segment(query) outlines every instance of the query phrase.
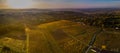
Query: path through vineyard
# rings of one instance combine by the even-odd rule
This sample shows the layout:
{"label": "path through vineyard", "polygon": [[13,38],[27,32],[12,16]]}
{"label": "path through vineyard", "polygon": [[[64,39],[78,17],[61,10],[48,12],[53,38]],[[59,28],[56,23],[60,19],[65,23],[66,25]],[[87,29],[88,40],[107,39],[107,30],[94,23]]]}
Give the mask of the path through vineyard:
{"label": "path through vineyard", "polygon": [[26,28],[26,33],[28,38],[27,42],[28,41],[27,43],[28,47],[28,53],[63,53],[61,49],[59,47],[57,43],[47,30],[45,28],[39,29],[41,28],[32,29]]}

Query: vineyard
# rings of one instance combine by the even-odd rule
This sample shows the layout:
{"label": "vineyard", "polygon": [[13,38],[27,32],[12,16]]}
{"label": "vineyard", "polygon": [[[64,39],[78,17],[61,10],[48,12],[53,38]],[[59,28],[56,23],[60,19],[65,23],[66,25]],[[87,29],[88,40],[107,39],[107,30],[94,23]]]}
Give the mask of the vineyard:
{"label": "vineyard", "polygon": [[[28,52],[33,53],[33,52],[40,53],[38,52],[44,53],[48,53],[46,52],[53,53],[59,53],[57,52],[64,53],[83,53],[81,52],[85,50],[84,49],[89,43],[91,39],[93,34],[98,30],[99,30],[98,28],[94,28],[89,26],[85,26],[79,23],[79,24],[74,22],[65,20],[60,20],[62,21],[57,21],[49,23],[38,25],[39,26],[33,29],[30,29],[29,33],[28,31],[29,37],[29,45],[30,49],[29,49],[30,51]],[[106,33],[105,32],[98,35],[102,37],[102,40],[100,37],[96,37],[98,38],[96,42],[95,43],[94,47],[102,48],[101,47],[103,44],[104,46],[104,41],[108,39],[103,36],[106,36]],[[112,45],[112,41],[116,41],[117,40],[117,41],[120,39],[116,39],[116,40],[109,40],[109,45],[106,45],[106,47],[109,47],[110,45],[114,48],[115,47],[117,47]],[[110,37],[108,38],[111,38],[111,34]],[[105,48],[108,49],[110,48]],[[105,44],[107,44],[106,42]]]}
{"label": "vineyard", "polygon": [[[103,50],[113,52],[111,53],[117,52],[119,53],[120,51],[120,42],[119,44],[120,36],[120,29],[119,31],[120,24],[119,20],[120,16],[120,13],[117,13],[117,11],[120,11],[120,10],[116,10],[112,9],[110,9],[114,11],[110,12],[107,12],[107,8],[106,11],[102,10],[94,11],[94,9],[90,11],[88,11],[88,9],[81,11],[83,10],[77,10],[81,12],[76,12],[76,10],[68,11],[59,11],[47,10],[43,11],[38,9],[24,9],[18,10],[20,9],[12,10],[7,10],[7,9],[3,11],[1,10],[2,13],[0,15],[0,53],[86,53],[84,52],[88,51],[88,53],[93,53],[99,51],[99,52]],[[95,43],[90,43],[93,42]],[[89,47],[90,45],[90,49]]]}

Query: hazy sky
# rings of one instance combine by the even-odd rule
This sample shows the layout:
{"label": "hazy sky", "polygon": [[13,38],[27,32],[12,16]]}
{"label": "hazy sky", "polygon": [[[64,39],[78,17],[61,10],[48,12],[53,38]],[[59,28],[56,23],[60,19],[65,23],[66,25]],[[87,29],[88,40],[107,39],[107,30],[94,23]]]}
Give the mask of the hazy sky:
{"label": "hazy sky", "polygon": [[[120,7],[120,0],[16,0],[18,1],[12,0],[0,0],[0,8],[14,8],[16,4],[17,7],[21,6],[19,7],[24,8],[26,7],[29,8],[100,8],[115,7]],[[27,7],[27,5],[28,4],[31,6]],[[14,1],[16,2],[13,2]],[[22,3],[19,3],[20,2]],[[20,4],[17,4],[18,3]],[[25,7],[22,7],[23,6]]]}

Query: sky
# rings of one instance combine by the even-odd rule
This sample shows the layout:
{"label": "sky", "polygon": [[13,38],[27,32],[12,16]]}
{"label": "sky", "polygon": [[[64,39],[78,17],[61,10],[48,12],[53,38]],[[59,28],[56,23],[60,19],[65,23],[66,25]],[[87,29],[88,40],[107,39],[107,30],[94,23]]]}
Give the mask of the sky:
{"label": "sky", "polygon": [[115,7],[120,8],[120,0],[0,0],[0,9],[5,8],[38,8],[42,9],[46,8],[44,9],[48,8],[46,9],[51,8],[108,8],[112,7],[117,8]]}

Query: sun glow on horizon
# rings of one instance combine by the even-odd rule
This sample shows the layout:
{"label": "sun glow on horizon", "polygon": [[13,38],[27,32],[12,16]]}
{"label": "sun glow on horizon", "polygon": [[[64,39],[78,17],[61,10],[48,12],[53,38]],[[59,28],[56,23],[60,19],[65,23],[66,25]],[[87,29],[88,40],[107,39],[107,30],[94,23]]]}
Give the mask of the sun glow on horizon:
{"label": "sun glow on horizon", "polygon": [[28,8],[32,7],[33,2],[31,1],[33,0],[7,0],[6,5],[7,3],[8,7],[13,8],[18,8],[19,9],[24,8]]}

